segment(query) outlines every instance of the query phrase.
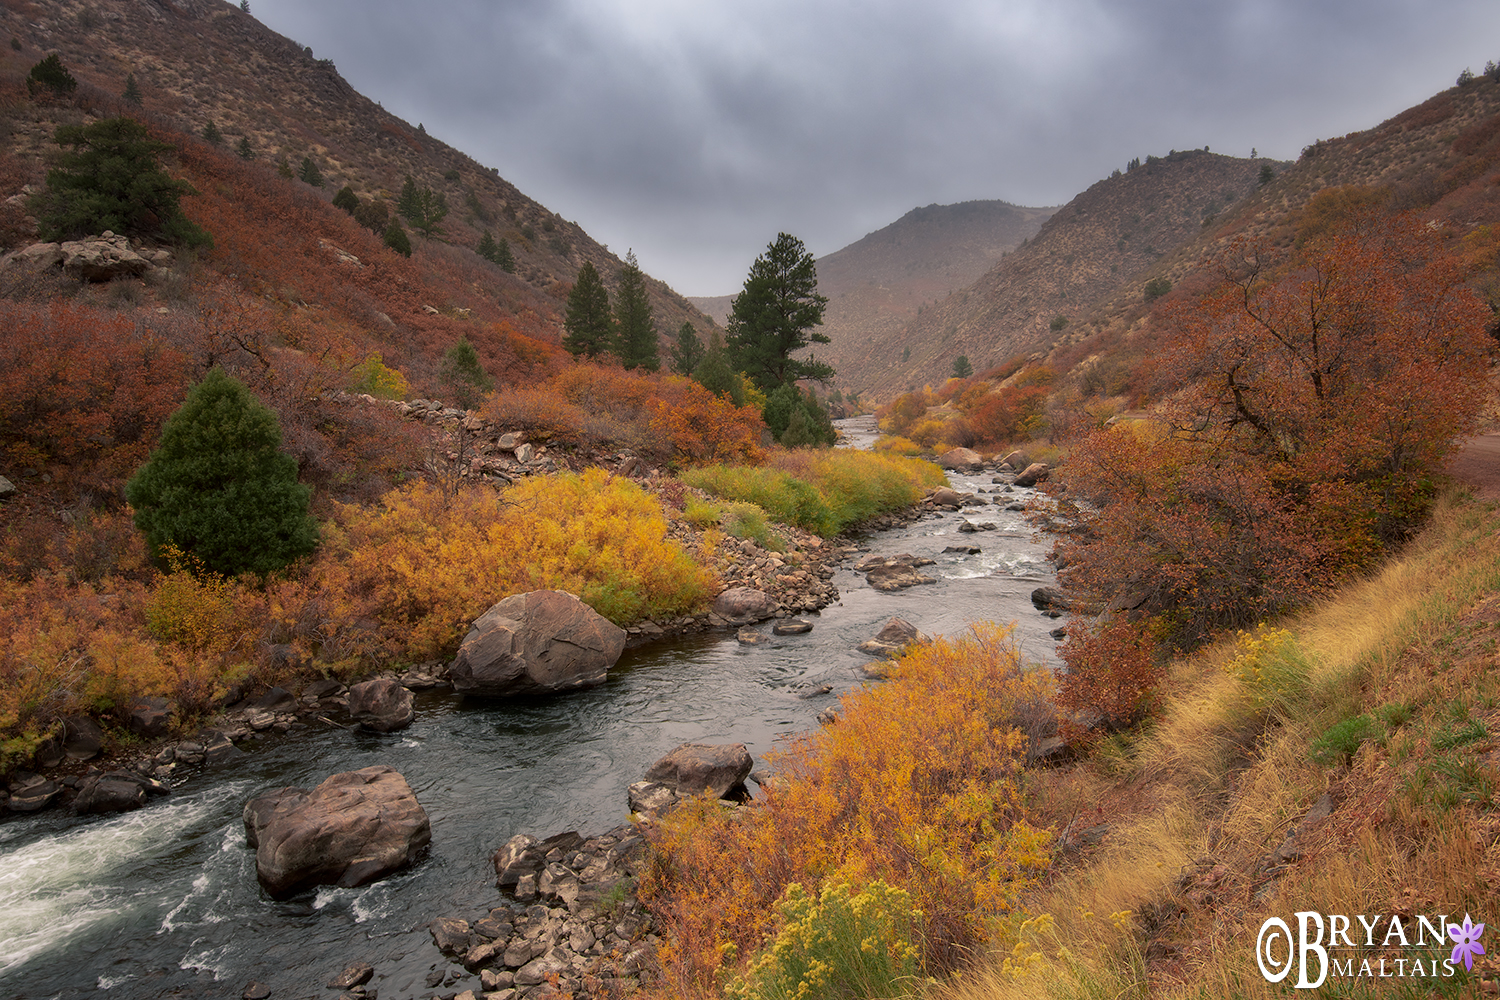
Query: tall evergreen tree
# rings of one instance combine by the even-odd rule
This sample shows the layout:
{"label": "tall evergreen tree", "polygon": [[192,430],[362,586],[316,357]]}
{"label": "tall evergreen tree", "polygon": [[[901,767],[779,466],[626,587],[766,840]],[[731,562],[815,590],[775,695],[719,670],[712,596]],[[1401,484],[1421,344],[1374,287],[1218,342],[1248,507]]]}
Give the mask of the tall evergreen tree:
{"label": "tall evergreen tree", "polygon": [[608,293],[597,271],[591,262],[586,261],[580,269],[573,288],[568,297],[565,321],[566,333],[561,344],[576,358],[581,357],[593,358],[610,349],[613,329]]}
{"label": "tall evergreen tree", "polygon": [[57,53],[52,53],[31,68],[28,74],[27,81],[28,95],[35,96],[40,90],[48,90],[59,96],[69,95],[75,92],[78,86],[77,81],[65,67]]}
{"label": "tall evergreen tree", "polygon": [[396,207],[399,214],[409,219],[414,215],[420,212],[420,204],[418,198],[418,190],[413,177],[408,174],[405,178],[402,188],[399,194]]}
{"label": "tall evergreen tree", "polygon": [[476,350],[465,336],[445,353],[442,368],[443,379],[453,391],[456,399],[466,410],[477,407],[483,394],[493,389],[493,382],[484,370]]}
{"label": "tall evergreen tree", "polygon": [[644,276],[632,251],[628,251],[625,266],[621,271],[615,306],[615,335],[613,351],[621,360],[627,370],[640,367],[654,372],[660,368],[658,337]]}
{"label": "tall evergreen tree", "polygon": [[204,126],[200,136],[206,141],[213,145],[217,146],[221,144],[223,140],[222,132],[219,129],[215,121],[211,120]]}
{"label": "tall evergreen tree", "polygon": [[190,392],[182,406],[163,425],[160,444],[126,486],[126,498],[135,509],[135,519],[157,557],[169,545],[197,558],[208,570],[230,576],[249,571],[265,575],[312,551],[318,540],[317,524],[308,514],[309,489],[297,482],[297,460],[280,451],[281,433],[276,416],[243,385],[216,367]]}
{"label": "tall evergreen tree", "polygon": [[407,176],[398,200],[397,210],[425,237],[430,239],[443,233],[440,224],[449,212],[446,196],[427,187],[418,188],[411,176]]}
{"label": "tall evergreen tree", "polygon": [[333,205],[353,216],[359,206],[359,201],[357,196],[354,192],[351,185],[345,184],[335,195],[332,201]]}
{"label": "tall evergreen tree", "polygon": [[128,73],[125,88],[122,94],[122,98],[129,103],[138,106],[142,105],[142,96],[133,73]]}
{"label": "tall evergreen tree", "polygon": [[690,322],[684,321],[678,332],[677,340],[671,351],[672,362],[671,371],[689,377],[705,357],[705,347]]}
{"label": "tall evergreen tree", "polygon": [[516,273],[516,264],[508,239],[501,238],[498,242],[495,261],[507,273]]}
{"label": "tall evergreen tree", "polygon": [[298,175],[301,180],[312,186],[321,188],[323,184],[323,179],[318,167],[310,156],[304,156]]}
{"label": "tall evergreen tree", "polygon": [[412,254],[412,246],[408,235],[397,218],[391,218],[382,235],[383,242],[385,246],[409,258]]}
{"label": "tall evergreen tree", "polygon": [[481,257],[493,263],[497,263],[498,247],[490,231],[485,229],[477,245],[476,251]]}
{"label": "tall evergreen tree", "polygon": [[793,353],[813,343],[829,343],[828,336],[812,329],[821,324],[827,298],[817,293],[816,261],[800,240],[783,232],[752,265],[741,293],[732,301],[726,346],[732,366],[748,375],[757,387],[768,394],[783,385],[805,379],[826,382],[834,376],[832,367],[813,358],[793,358]]}
{"label": "tall evergreen tree", "polygon": [[31,202],[43,235],[52,240],[74,239],[108,230],[129,236],[148,236],[189,246],[211,245],[212,237],[181,213],[179,197],[197,193],[189,183],[173,179],[158,167],[157,155],[173,148],[170,144],[151,139],[145,126],[129,117],[101,119],[86,125],[61,125],[54,134],[58,144],[72,149],[62,154],[47,175],[47,187]]}
{"label": "tall evergreen tree", "polygon": [[692,373],[693,379],[715,394],[728,397],[737,407],[746,404],[743,380],[731,367],[719,333],[715,330],[701,360]]}
{"label": "tall evergreen tree", "polygon": [[241,159],[246,160],[250,160],[255,158],[255,154],[249,142],[248,137],[242,136],[239,142],[236,150]]}

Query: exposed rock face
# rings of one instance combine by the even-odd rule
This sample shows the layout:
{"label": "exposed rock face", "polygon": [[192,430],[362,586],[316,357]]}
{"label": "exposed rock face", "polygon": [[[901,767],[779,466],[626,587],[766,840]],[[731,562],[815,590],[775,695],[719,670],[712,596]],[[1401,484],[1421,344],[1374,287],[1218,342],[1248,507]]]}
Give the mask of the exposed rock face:
{"label": "exposed rock face", "polygon": [[680,796],[696,795],[706,791],[711,792],[715,798],[723,798],[732,788],[743,783],[753,766],[753,759],[744,743],[722,745],[698,744],[684,744],[656,762],[644,776],[644,781],[660,783],[669,787]]}
{"label": "exposed rock face", "polygon": [[310,792],[297,788],[285,788],[250,800],[243,811],[248,844],[256,849],[257,876],[267,892],[275,898],[284,898],[313,885],[328,884],[350,887],[366,884],[412,864],[431,839],[429,820],[404,778],[391,767],[379,765],[334,775]]}
{"label": "exposed rock face", "polygon": [[348,692],[348,713],[364,728],[378,732],[392,732],[406,728],[414,719],[413,697],[411,691],[391,678],[378,678],[356,684]]}
{"label": "exposed rock face", "polygon": [[164,735],[168,729],[175,711],[175,706],[165,698],[155,697],[143,697],[138,699],[131,705],[128,718],[128,726],[131,732],[139,736],[150,739]]}
{"label": "exposed rock face", "polygon": [[1049,467],[1047,463],[1031,463],[1017,477],[1014,484],[1019,487],[1031,487],[1047,479],[1049,474]]}
{"label": "exposed rock face", "polygon": [[983,468],[983,459],[979,454],[967,448],[958,447],[946,452],[938,458],[937,463],[942,469],[955,470],[976,471]]}
{"label": "exposed rock face", "polygon": [[[899,617],[892,617],[876,636],[857,646],[859,650],[868,654],[889,657],[899,656],[912,643],[929,643],[933,640],[909,622]],[[867,671],[867,676],[873,675]]]}
{"label": "exposed rock face", "polygon": [[936,579],[917,573],[917,567],[934,564],[934,560],[905,553],[889,557],[871,556],[855,566],[856,571],[865,572],[867,581],[877,590],[892,591],[922,584],[937,583]]}
{"label": "exposed rock face", "polygon": [[774,615],[777,609],[777,602],[764,592],[746,587],[734,587],[723,591],[714,601],[712,611],[733,624],[746,624],[766,619]]}
{"label": "exposed rock face", "polygon": [[33,244],[7,256],[2,265],[25,264],[46,268],[60,266],[64,273],[79,280],[101,282],[123,277],[143,277],[154,268],[170,265],[173,259],[172,252],[165,250],[132,249],[126,237],[107,231],[99,236],[77,241]]}
{"label": "exposed rock face", "polygon": [[487,697],[507,697],[547,695],[601,684],[623,651],[627,633],[598,614],[574,596],[560,591],[538,591],[506,598],[480,617],[467,635],[449,672],[455,689],[462,694]]}

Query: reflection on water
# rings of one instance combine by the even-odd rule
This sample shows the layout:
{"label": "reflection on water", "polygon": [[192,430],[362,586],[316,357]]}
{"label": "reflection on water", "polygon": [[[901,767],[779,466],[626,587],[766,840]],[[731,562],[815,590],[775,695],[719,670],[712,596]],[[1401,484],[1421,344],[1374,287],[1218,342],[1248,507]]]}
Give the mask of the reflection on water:
{"label": "reflection on water", "polygon": [[[447,692],[419,693],[416,722],[404,732],[382,736],[320,726],[249,744],[249,753],[177,786],[172,797],[123,816],[75,818],[52,812],[0,823],[0,996],[11,998],[75,997],[103,988],[114,998],[236,994],[253,978],[272,986],[277,996],[310,996],[350,961],[368,961],[378,969],[374,986],[390,997],[417,994],[438,955],[424,927],[433,916],[472,914],[500,903],[487,858],[514,833],[599,832],[626,820],[625,787],[682,741],[744,742],[761,758],[780,734],[811,728],[817,712],[859,682],[856,667],[866,659],[853,648],[898,614],[928,633],[957,634],[977,619],[1015,620],[1023,651],[1038,662],[1053,658],[1052,622],[1031,608],[1029,591],[1053,580],[1044,553],[1019,515],[992,505],[927,519],[865,540],[871,552],[931,556],[938,584],[879,594],[846,567],[835,574],[842,600],[815,616],[813,632],[741,647],[730,632],[673,639],[628,651],[602,687],[553,700],[506,705],[466,702]],[[312,786],[332,773],[385,763],[403,773],[432,820],[430,855],[414,869],[360,889],[321,889],[280,903],[264,897],[255,883],[253,853],[243,845],[243,802],[260,790],[288,785]],[[992,490],[988,476],[954,478],[959,490]],[[998,529],[974,534],[957,533],[963,516]],[[979,555],[943,554],[944,546],[978,544]],[[799,696],[826,683],[834,693],[809,699]]]}

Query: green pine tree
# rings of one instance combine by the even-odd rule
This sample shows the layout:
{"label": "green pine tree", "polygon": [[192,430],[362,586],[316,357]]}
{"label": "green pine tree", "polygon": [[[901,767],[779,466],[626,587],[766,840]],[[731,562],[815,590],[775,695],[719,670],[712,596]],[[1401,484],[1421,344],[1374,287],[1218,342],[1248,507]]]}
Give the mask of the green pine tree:
{"label": "green pine tree", "polygon": [[493,387],[492,381],[484,370],[476,350],[465,336],[445,353],[442,368],[443,380],[452,390],[456,399],[463,408],[472,409],[478,406],[484,394],[489,392]]}
{"label": "green pine tree", "polygon": [[671,351],[672,362],[671,369],[674,373],[690,377],[693,372],[702,361],[705,355],[705,347],[690,322],[685,321],[679,329],[677,340]]}
{"label": "green pine tree", "polygon": [[408,235],[397,219],[392,218],[382,234],[383,241],[385,246],[402,255],[409,258],[412,254],[412,245]]}
{"label": "green pine tree", "polygon": [[217,146],[221,144],[223,140],[222,134],[215,122],[211,119],[204,127],[201,133],[201,137],[207,142],[213,145]]}
{"label": "green pine tree", "polygon": [[401,215],[409,219],[420,212],[420,205],[418,197],[418,191],[413,177],[407,174],[397,200],[396,211]]}
{"label": "green pine tree", "polygon": [[654,372],[660,368],[658,336],[643,274],[632,251],[628,251],[625,266],[621,271],[615,306],[615,333],[613,350],[628,371],[640,367]]}
{"label": "green pine tree", "polygon": [[952,368],[954,377],[961,379],[969,378],[974,372],[972,365],[966,355],[960,355],[954,359]]}
{"label": "green pine tree", "polygon": [[46,189],[33,198],[32,206],[43,234],[49,240],[75,239],[109,230],[122,235],[150,237],[190,247],[212,245],[212,237],[181,213],[179,198],[197,193],[189,183],[173,179],[158,166],[157,155],[173,148],[170,144],[151,139],[144,125],[127,117],[101,119],[86,125],[60,125],[55,136],[58,145],[72,148],[58,157],[57,166],[48,172]]}
{"label": "green pine tree", "polygon": [[345,184],[335,195],[332,201],[334,206],[343,210],[352,216],[359,207],[359,201],[353,190],[351,185]]}
{"label": "green pine tree", "polygon": [[292,179],[295,175],[287,157],[284,154],[277,165],[277,169],[278,175],[285,179]]}
{"label": "green pine tree", "polygon": [[737,407],[745,405],[745,389],[743,380],[730,365],[722,340],[716,329],[711,335],[710,342],[705,351],[703,359],[693,371],[692,378],[716,395],[728,397]]}
{"label": "green pine tree", "polygon": [[430,239],[443,233],[440,224],[449,212],[446,196],[427,187],[418,188],[411,176],[407,176],[398,200],[397,211],[408,220],[412,227]]}
{"label": "green pine tree", "polygon": [[77,90],[77,81],[63,65],[58,53],[52,53],[31,68],[27,78],[28,95],[35,96],[39,91],[46,90],[58,96],[70,95]]}
{"label": "green pine tree", "polygon": [[581,357],[594,358],[611,348],[613,325],[608,293],[597,271],[591,262],[586,261],[580,269],[573,288],[568,297],[565,318],[565,334],[561,345],[576,358]]}
{"label": "green pine tree", "polygon": [[251,160],[255,158],[255,154],[247,137],[242,136],[236,150],[241,159],[246,160]]}
{"label": "green pine tree", "polygon": [[313,550],[318,540],[318,526],[308,513],[309,489],[297,482],[297,460],[280,451],[281,433],[276,416],[241,383],[214,367],[163,426],[160,444],[126,486],[126,499],[135,509],[135,520],[158,559],[169,545],[195,557],[207,569],[230,577],[246,571],[262,574],[274,572]]}
{"label": "green pine tree", "polygon": [[812,343],[829,343],[829,337],[812,329],[821,324],[827,298],[818,294],[814,257],[798,239],[783,232],[752,265],[742,292],[732,301],[726,346],[732,366],[746,374],[762,392],[769,394],[781,386],[801,380],[828,381],[835,375],[832,367],[811,357],[799,358],[792,355]]}
{"label": "green pine tree", "polygon": [[493,263],[497,263],[498,247],[490,231],[485,229],[476,247],[476,252],[483,258]]}
{"label": "green pine tree", "polygon": [[125,88],[122,94],[122,98],[129,103],[138,106],[142,105],[142,96],[133,73],[128,73]]}
{"label": "green pine tree", "polygon": [[318,167],[310,156],[304,156],[298,175],[300,179],[311,186],[321,188],[324,182]]}
{"label": "green pine tree", "polygon": [[506,273],[516,273],[516,263],[511,248],[507,239],[501,238],[498,242],[495,261]]}

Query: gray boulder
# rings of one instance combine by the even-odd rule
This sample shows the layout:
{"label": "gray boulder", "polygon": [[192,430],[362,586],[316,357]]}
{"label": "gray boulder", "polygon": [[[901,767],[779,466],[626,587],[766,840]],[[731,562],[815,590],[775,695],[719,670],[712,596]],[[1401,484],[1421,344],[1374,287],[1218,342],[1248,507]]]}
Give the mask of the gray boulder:
{"label": "gray boulder", "polygon": [[393,679],[387,678],[377,678],[353,685],[348,692],[348,713],[364,728],[377,732],[391,732],[403,729],[410,725],[414,718],[413,697],[411,691]]}
{"label": "gray boulder", "polygon": [[450,670],[450,679],[458,693],[484,697],[518,697],[553,694],[599,685],[623,652],[627,634],[572,595],[561,591],[538,591],[505,598],[473,623]]}
{"label": "gray boulder", "polygon": [[98,724],[88,717],[80,716],[72,716],[64,719],[63,747],[67,757],[74,760],[87,761],[99,756],[105,743],[105,736]]}
{"label": "gray boulder", "polygon": [[776,601],[764,592],[748,587],[736,587],[727,589],[717,596],[712,607],[713,612],[733,624],[747,624],[763,620],[774,615],[778,606]]}
{"label": "gray boulder", "polygon": [[889,658],[898,656],[909,646],[915,643],[928,644],[933,640],[906,620],[899,617],[892,617],[875,636],[856,647],[862,652]]}
{"label": "gray boulder", "polygon": [[983,459],[979,454],[968,448],[958,447],[946,452],[938,458],[937,463],[941,468],[949,470],[980,470],[983,466]]}
{"label": "gray boulder", "polygon": [[122,277],[142,277],[154,267],[153,261],[132,249],[127,238],[107,231],[99,237],[61,243],[59,249],[62,255],[62,268],[65,274],[84,281],[103,282]]}
{"label": "gray boulder", "polygon": [[716,798],[723,798],[732,788],[743,783],[753,766],[753,759],[744,743],[718,745],[704,744],[684,744],[656,762],[644,775],[644,781],[663,784],[680,796],[696,795],[708,791]]}
{"label": "gray boulder", "polygon": [[175,713],[175,707],[169,700],[159,697],[141,697],[131,704],[128,717],[128,729],[137,736],[149,739],[165,735],[170,726],[172,717]]}
{"label": "gray boulder", "polygon": [[249,800],[243,812],[248,845],[255,848],[258,880],[273,898],[285,898],[307,887],[323,884],[351,887],[366,884],[413,864],[431,838],[430,821],[403,777],[391,767],[379,765],[331,776],[311,792],[298,788],[286,788]]}

